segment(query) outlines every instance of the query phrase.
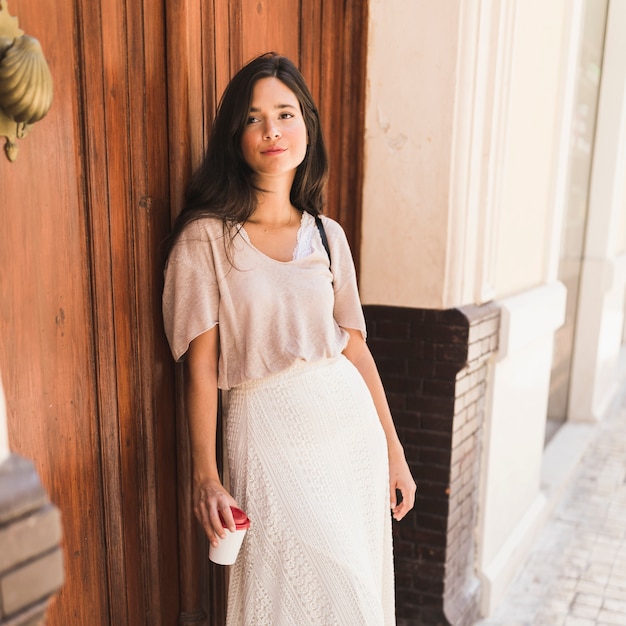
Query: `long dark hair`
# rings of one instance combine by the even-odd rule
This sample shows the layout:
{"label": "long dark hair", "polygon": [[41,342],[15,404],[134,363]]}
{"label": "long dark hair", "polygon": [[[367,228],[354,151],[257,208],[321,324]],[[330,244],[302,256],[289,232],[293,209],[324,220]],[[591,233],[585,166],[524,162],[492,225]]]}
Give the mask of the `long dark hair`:
{"label": "long dark hair", "polygon": [[241,139],[249,114],[250,101],[255,83],[262,78],[275,77],[285,84],[298,98],[307,131],[308,145],[304,160],[297,168],[290,194],[291,203],[299,209],[317,215],[323,210],[328,167],[327,155],[322,134],[318,110],[301,73],[287,57],[270,52],[261,55],[249,62],[231,79],[220,101],[203,161],[193,174],[187,187],[184,206],[175,223],[172,232],[165,243],[168,251],[186,226],[195,220],[209,216],[222,219],[225,230],[236,224],[245,222],[255,210],[257,193],[264,190],[258,188],[253,181],[253,171],[245,161],[241,148]]}

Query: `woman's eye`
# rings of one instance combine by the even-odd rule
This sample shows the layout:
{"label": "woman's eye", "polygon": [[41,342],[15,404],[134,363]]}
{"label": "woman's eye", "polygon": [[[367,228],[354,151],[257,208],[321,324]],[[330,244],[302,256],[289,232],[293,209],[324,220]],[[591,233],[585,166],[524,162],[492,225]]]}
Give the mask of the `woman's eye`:
{"label": "woman's eye", "polygon": [[255,123],[259,121],[259,118],[251,116],[247,120],[247,124],[251,124]]}
{"label": "woman's eye", "polygon": [[280,116],[280,119],[290,119],[294,117],[295,116],[291,113],[287,112],[283,112]]}

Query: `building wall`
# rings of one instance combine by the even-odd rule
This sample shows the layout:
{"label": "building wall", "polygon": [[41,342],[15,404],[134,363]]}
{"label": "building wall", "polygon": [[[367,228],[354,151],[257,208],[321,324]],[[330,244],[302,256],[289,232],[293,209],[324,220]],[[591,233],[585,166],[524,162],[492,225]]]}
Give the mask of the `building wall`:
{"label": "building wall", "polygon": [[[487,361],[484,421],[479,437],[481,464],[476,531],[476,571],[480,581],[483,614],[488,614],[500,601],[583,451],[589,431],[568,423],[547,448],[544,443],[554,338],[565,316],[566,288],[557,279],[562,230],[566,160],[570,144],[577,55],[586,0],[483,2],[453,2],[385,0],[371,0],[365,147],[365,170],[360,284],[363,301],[381,316],[383,307],[445,311],[492,301],[501,311],[497,353]],[[597,113],[608,131],[605,140],[600,129],[594,149],[606,154],[594,163],[594,183],[603,200],[591,201],[580,300],[569,420],[580,410],[591,420],[600,417],[614,390],[617,357],[622,342],[626,284],[624,193],[626,108],[624,102],[626,3],[610,2],[608,71],[602,85],[605,103]]]}
{"label": "building wall", "polygon": [[[361,275],[361,294],[365,303],[447,308],[509,295],[544,283],[549,261],[549,241],[552,234],[555,155],[559,138],[558,109],[561,93],[562,55],[566,0],[546,4],[536,0],[520,3],[447,3],[445,12],[437,2],[407,2],[403,0],[373,0],[370,4],[370,22]],[[491,291],[473,285],[486,260],[491,278]],[[481,241],[485,230],[494,231],[492,256],[474,247],[489,246],[490,241]],[[488,212],[497,212],[497,221],[484,218]],[[494,52],[501,58],[493,64]]]}

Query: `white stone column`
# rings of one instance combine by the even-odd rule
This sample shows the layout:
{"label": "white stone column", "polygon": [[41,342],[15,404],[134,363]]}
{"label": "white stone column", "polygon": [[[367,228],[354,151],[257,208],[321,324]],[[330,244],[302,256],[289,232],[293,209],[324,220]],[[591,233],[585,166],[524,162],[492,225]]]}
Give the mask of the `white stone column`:
{"label": "white stone column", "polygon": [[508,73],[509,59],[498,56],[502,36],[500,3],[452,0],[443,7],[439,1],[371,0],[370,5],[364,187],[360,280],[362,301],[367,304],[444,309],[487,302],[494,298],[494,273],[498,222],[497,218],[499,181],[490,177],[490,160],[501,161],[503,148],[500,129],[506,117]]}
{"label": "white stone column", "polygon": [[588,221],[580,290],[574,355],[570,387],[569,418],[575,421],[592,421],[601,418],[618,389],[617,366],[621,346],[624,320],[624,295],[626,288],[626,250],[621,249],[626,201],[626,191],[623,180],[626,173],[626,39],[623,34],[626,21],[626,2],[611,2],[609,6],[594,152],[594,159],[590,193]]}

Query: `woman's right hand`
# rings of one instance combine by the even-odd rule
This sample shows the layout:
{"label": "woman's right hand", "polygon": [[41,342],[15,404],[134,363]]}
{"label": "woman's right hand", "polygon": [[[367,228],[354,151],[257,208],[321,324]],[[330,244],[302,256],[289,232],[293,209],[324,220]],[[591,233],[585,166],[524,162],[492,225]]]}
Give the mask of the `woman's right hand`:
{"label": "woman's right hand", "polygon": [[230,507],[238,507],[237,503],[233,497],[228,493],[219,480],[215,479],[194,480],[194,514],[203,527],[209,541],[214,547],[218,545],[218,537],[223,538],[226,534],[220,518],[220,512],[228,530],[235,532],[236,528]]}

